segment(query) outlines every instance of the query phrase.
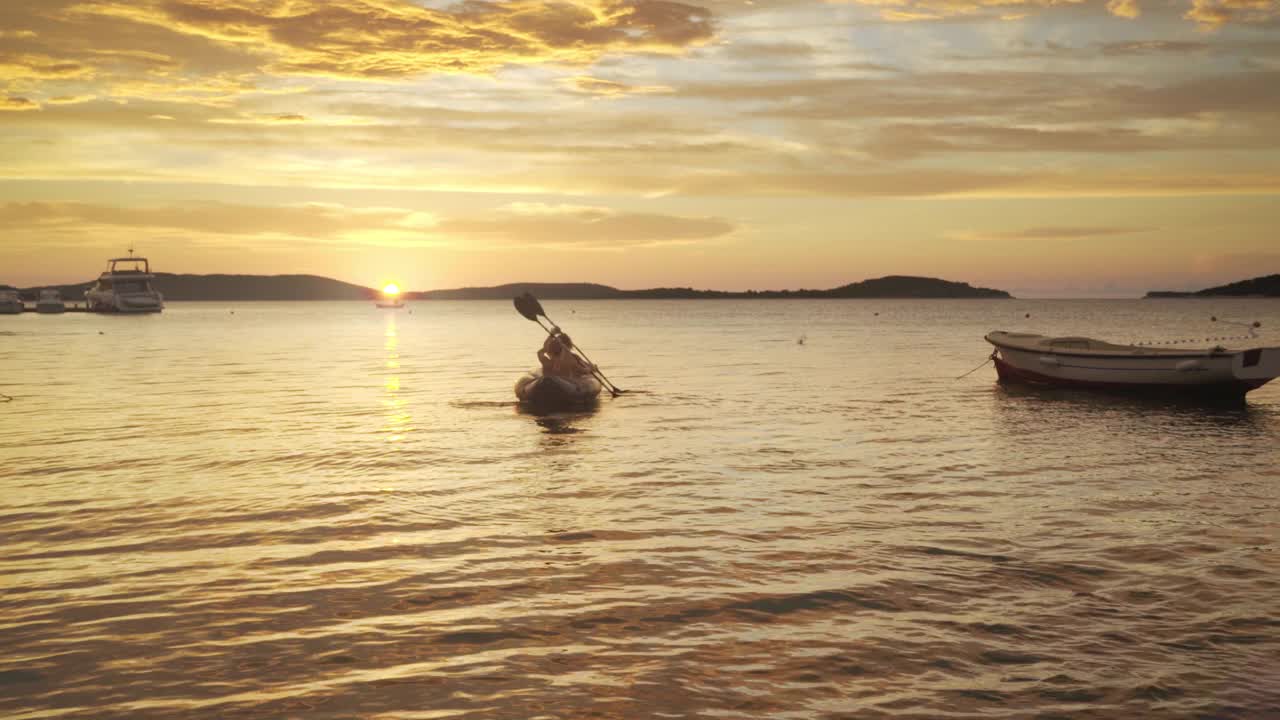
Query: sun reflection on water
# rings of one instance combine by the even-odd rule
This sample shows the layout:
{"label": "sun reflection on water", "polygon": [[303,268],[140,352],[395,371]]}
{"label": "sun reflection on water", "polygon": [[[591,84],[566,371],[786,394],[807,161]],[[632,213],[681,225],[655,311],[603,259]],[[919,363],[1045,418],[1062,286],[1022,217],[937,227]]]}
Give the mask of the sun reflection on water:
{"label": "sun reflection on water", "polygon": [[396,317],[389,314],[386,318],[385,340],[384,347],[386,353],[385,368],[390,372],[384,380],[383,387],[384,392],[382,403],[386,411],[386,420],[383,431],[387,436],[387,442],[398,442],[404,439],[406,433],[412,430],[412,416],[408,409],[406,400],[401,394],[401,380],[398,371],[400,367],[399,338]]}

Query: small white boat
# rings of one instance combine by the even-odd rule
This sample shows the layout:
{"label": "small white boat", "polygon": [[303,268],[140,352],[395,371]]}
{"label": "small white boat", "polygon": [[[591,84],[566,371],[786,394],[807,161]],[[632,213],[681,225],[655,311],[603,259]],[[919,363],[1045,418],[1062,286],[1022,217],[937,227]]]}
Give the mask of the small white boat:
{"label": "small white boat", "polygon": [[1171,393],[1228,398],[1238,398],[1280,376],[1280,347],[1253,347],[1245,349],[1229,349],[1220,345],[1203,349],[1174,349],[1135,345],[1121,345],[1084,337],[1047,337],[1043,335],[997,331],[988,334],[985,339],[995,347],[992,357],[1000,380],[1037,384],[1130,391]]}
{"label": "small white boat", "polygon": [[17,291],[7,290],[0,290],[0,314],[19,314],[24,312],[25,307]]}
{"label": "small white boat", "polygon": [[164,306],[162,295],[151,286],[152,275],[147,258],[134,257],[130,249],[130,257],[110,259],[108,269],[99,276],[96,285],[85,292],[88,309],[93,312],[116,313],[144,313],[161,312]]}
{"label": "small white boat", "polygon": [[51,314],[63,313],[67,310],[62,297],[59,291],[54,289],[41,290],[36,305],[36,313]]}
{"label": "small white boat", "polygon": [[521,377],[515,385],[515,393],[519,401],[527,407],[538,410],[556,410],[587,406],[595,402],[602,388],[601,384],[594,376],[586,375],[570,378],[559,376],[543,376],[541,369],[535,369]]}

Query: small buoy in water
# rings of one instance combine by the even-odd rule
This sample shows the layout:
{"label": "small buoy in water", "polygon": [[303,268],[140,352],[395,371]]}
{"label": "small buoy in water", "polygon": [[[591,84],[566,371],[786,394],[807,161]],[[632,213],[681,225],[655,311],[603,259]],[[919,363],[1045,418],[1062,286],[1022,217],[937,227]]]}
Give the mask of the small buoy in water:
{"label": "small buoy in water", "polygon": [[806,336],[805,335],[801,335],[797,340],[797,344],[802,345],[804,345],[806,340]]}
{"label": "small buoy in water", "polygon": [[236,311],[232,310],[231,309],[230,314],[234,315]]}
{"label": "small buoy in water", "polygon": [[874,316],[879,316],[880,313],[875,311]]}
{"label": "small buoy in water", "polygon": [[104,335],[104,333],[103,331],[99,331],[98,334],[100,335]]}
{"label": "small buoy in water", "polygon": [[1030,313],[1026,313],[1025,316],[1025,318],[1030,318],[1031,316],[1031,314]]}

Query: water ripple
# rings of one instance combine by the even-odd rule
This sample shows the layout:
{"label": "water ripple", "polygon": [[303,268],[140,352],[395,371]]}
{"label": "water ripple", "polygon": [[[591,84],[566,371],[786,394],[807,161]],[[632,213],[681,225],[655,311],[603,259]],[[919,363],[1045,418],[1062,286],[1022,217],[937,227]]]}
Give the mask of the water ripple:
{"label": "water ripple", "polygon": [[[1280,388],[1265,387],[1241,410],[998,386],[983,372],[954,382],[987,353],[980,336],[1031,314],[1059,334],[1177,331],[1193,321],[1188,304],[1037,302],[635,302],[561,303],[575,334],[631,393],[582,412],[534,416],[515,407],[510,388],[542,340],[503,303],[432,303],[394,317],[357,304],[254,304],[237,308],[181,303],[153,319],[21,317],[4,334],[5,433],[0,434],[0,647],[0,715],[6,718],[804,718],[1269,718],[1280,705],[1277,533],[1280,528]],[[1230,311],[1280,324],[1280,304],[1259,301]],[[101,351],[107,324],[114,362],[90,363]]]}

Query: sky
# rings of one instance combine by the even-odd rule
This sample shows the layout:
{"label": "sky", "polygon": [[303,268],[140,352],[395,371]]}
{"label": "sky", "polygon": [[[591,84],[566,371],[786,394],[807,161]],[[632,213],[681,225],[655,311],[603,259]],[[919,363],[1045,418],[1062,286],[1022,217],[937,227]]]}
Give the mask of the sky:
{"label": "sky", "polygon": [[20,286],[85,281],[131,245],[159,271],[188,273],[319,274],[374,287],[392,280],[413,291],[525,281],[604,283],[624,288],[669,286],[726,289],[826,288],[889,274],[926,275],[1004,289],[1020,296],[1134,296],[1151,289],[1196,289],[1280,270],[1280,0],[691,0],[517,0],[4,0],[0,5],[0,282]]}

